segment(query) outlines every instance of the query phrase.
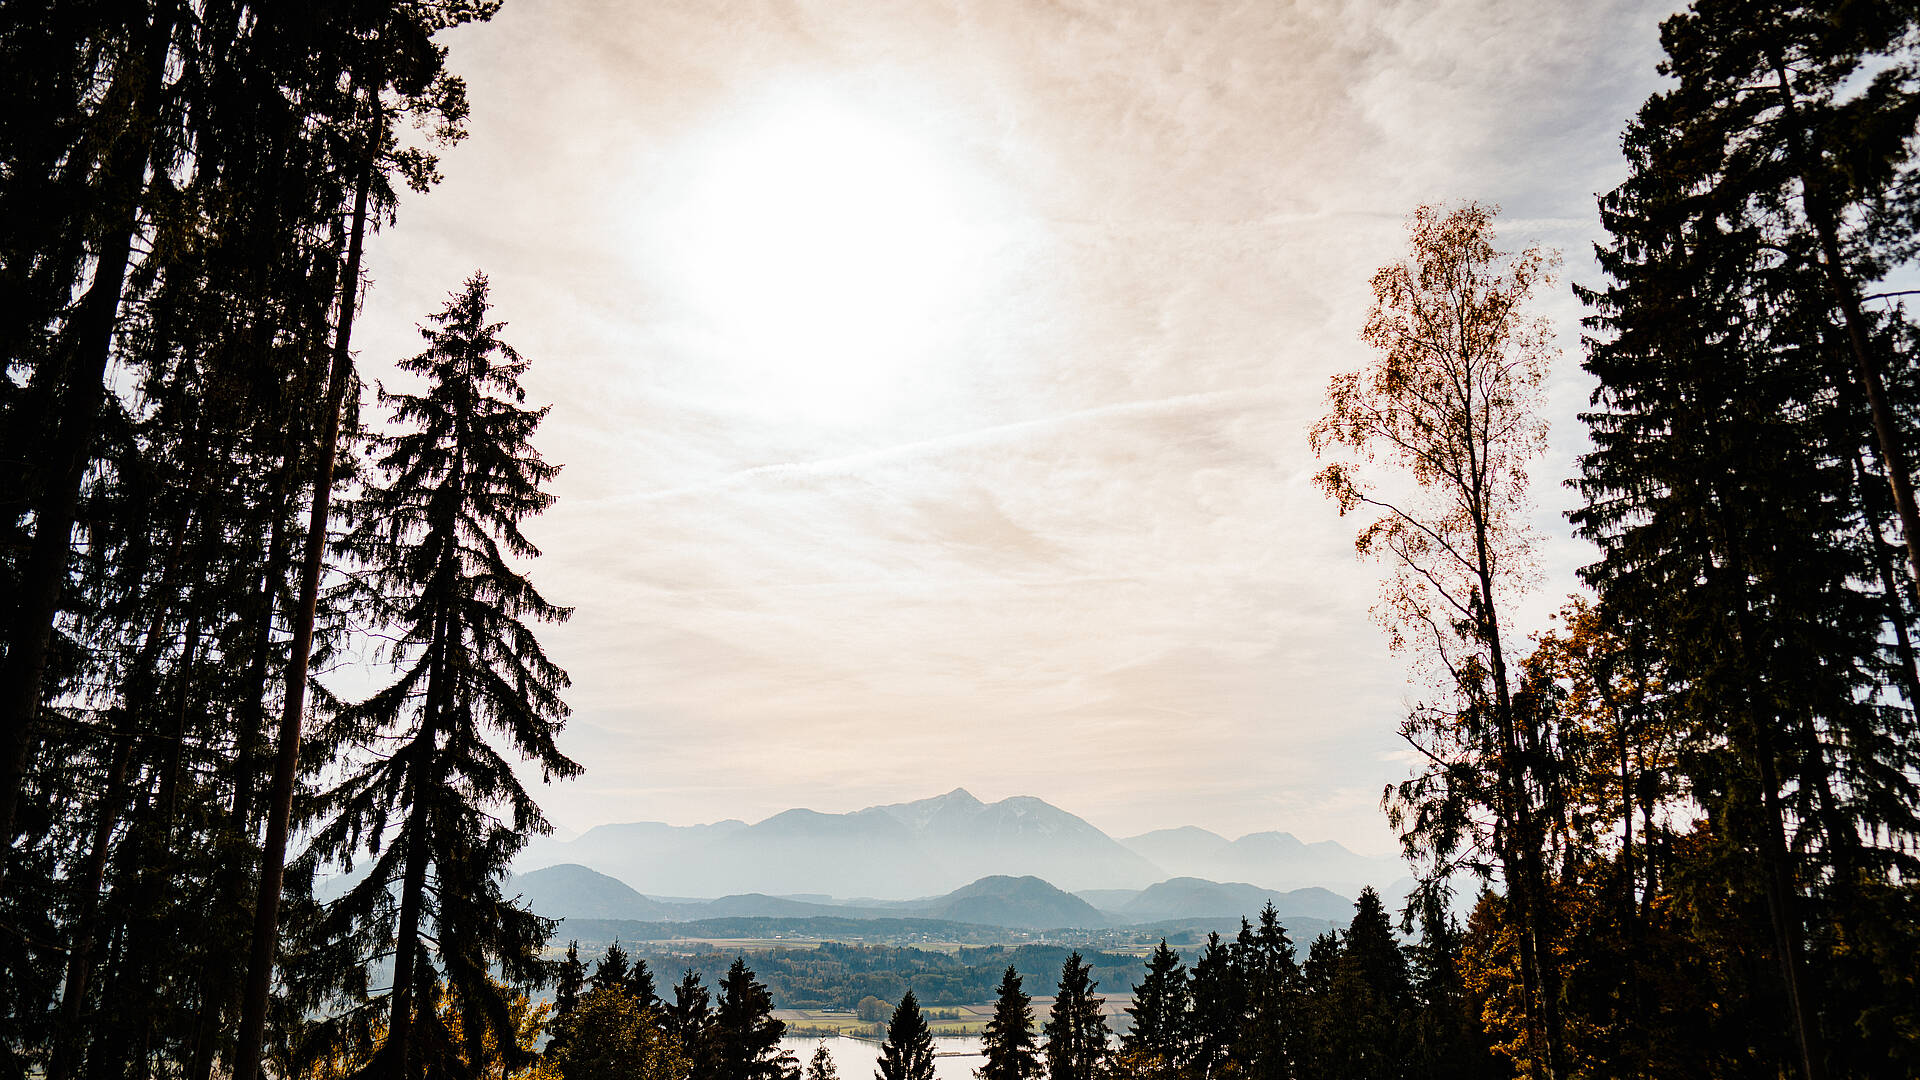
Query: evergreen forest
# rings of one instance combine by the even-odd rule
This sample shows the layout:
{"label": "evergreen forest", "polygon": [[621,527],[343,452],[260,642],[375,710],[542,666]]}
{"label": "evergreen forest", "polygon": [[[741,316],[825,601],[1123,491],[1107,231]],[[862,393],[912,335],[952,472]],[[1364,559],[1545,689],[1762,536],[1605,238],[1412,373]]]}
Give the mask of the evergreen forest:
{"label": "evergreen forest", "polygon": [[[1420,887],[1400,912],[1363,893],[1350,926],[1297,947],[1270,909],[1185,961],[1164,944],[1142,965],[1034,949],[924,962],[842,947],[760,960],[786,1001],[849,1005],[890,964],[881,1076],[930,1080],[934,1060],[920,1003],[995,1000],[981,1078],[1833,1078],[1920,1076],[1920,806],[1920,326],[1906,306],[1920,249],[1920,5],[1906,0],[1698,0],[1660,24],[1663,85],[1619,131],[1625,180],[1598,196],[1597,277],[1543,248],[1503,249],[1495,208],[1456,198],[1413,210],[1404,254],[1371,277],[1365,367],[1333,378],[1309,442],[1316,480],[1382,574],[1374,615],[1422,683],[1399,731],[1414,766],[1381,796]],[[565,357],[522,356],[483,271],[442,285],[412,356],[363,357],[353,336],[371,276],[368,240],[433,192],[470,109],[445,32],[493,18],[500,0],[61,0],[0,8],[0,1080],[347,1078],[769,1080],[799,1077],[768,984],[737,955],[657,972],[614,947],[591,968],[503,889],[515,854],[551,829],[525,775],[561,782],[583,770],[562,748],[570,676],[541,640],[591,597],[546,596],[526,525],[555,503],[527,372]],[[1541,475],[1554,336],[1538,302],[1569,287],[1584,311],[1585,447],[1573,476]],[[1531,486],[1560,482],[1580,497],[1570,526],[1597,554],[1575,580],[1543,582]],[[1522,597],[1543,587],[1568,598],[1549,633],[1519,631]],[[1125,1032],[1110,1031],[1098,990],[1133,989]],[[375,676],[348,695],[326,674],[353,663]]]}

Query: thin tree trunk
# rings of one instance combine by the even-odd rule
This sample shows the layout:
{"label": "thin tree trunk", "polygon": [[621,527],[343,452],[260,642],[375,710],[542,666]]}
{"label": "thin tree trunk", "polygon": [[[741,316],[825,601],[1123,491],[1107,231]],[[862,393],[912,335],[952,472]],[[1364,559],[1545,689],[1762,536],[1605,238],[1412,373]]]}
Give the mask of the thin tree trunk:
{"label": "thin tree trunk", "polygon": [[[264,564],[254,593],[248,676],[240,702],[232,769],[232,797],[227,820],[232,857],[224,861],[214,889],[215,902],[232,917],[245,919],[249,878],[243,858],[256,834],[256,763],[267,725],[267,694],[272,664],[274,619],[283,597],[283,584],[290,557],[290,503],[300,455],[295,414],[281,417],[283,441],[266,510],[270,524]],[[230,1018],[239,1006],[245,972],[237,980],[230,965],[205,963],[201,972],[202,1006],[187,1075],[190,1080],[208,1080],[219,1052],[217,1043]],[[341,248],[346,237],[336,219],[320,296],[331,297],[338,293]],[[325,339],[326,301],[316,301],[302,326],[303,350],[318,354],[305,343]],[[312,362],[305,365],[294,401],[308,400],[320,386],[331,362]]]}
{"label": "thin tree trunk", "polygon": [[[59,401],[59,416],[47,459],[51,475],[45,491],[35,502],[34,531],[10,623],[7,657],[0,667],[0,801],[0,856],[14,840],[18,804],[34,740],[53,632],[71,554],[71,540],[82,482],[92,458],[93,442],[106,395],[105,378],[154,141],[156,122],[152,113],[162,90],[178,7],[170,1],[157,10],[142,56],[138,92],[129,106],[127,131],[116,140],[103,185],[115,215],[101,242],[93,281],[79,304],[72,326],[72,357]],[[6,860],[0,857],[0,884],[5,880]]]}
{"label": "thin tree trunk", "polygon": [[[128,787],[126,776],[135,739],[137,709],[153,694],[154,673],[164,643],[169,607],[166,599],[175,589],[204,471],[197,469],[189,483],[189,493],[171,526],[158,581],[147,602],[149,617],[140,649],[121,688],[119,709],[108,721],[121,729],[114,734],[114,749],[88,855],[76,880],[76,912],[69,938],[69,953],[59,1011],[60,1020],[48,1069],[49,1080],[63,1080],[78,1064],[79,1024],[92,967],[92,956],[98,937],[97,915],[113,832],[121,820]],[[145,567],[135,570],[136,577],[145,573]]]}
{"label": "thin tree trunk", "polygon": [[[1780,782],[1774,757],[1769,720],[1760,716],[1753,686],[1743,687],[1742,714],[1737,723],[1746,728],[1747,751],[1751,754],[1760,791],[1759,820],[1763,889],[1804,1080],[1822,1080],[1824,1073],[1819,1031],[1807,997],[1798,910],[1798,891],[1790,865],[1791,852],[1785,834],[1785,811],[1780,799]],[[1736,648],[1742,672],[1757,671],[1743,581],[1736,612]],[[1722,574],[1741,574],[1741,532],[1734,522],[1723,522],[1729,553]]]}
{"label": "thin tree trunk", "polygon": [[1762,788],[1763,827],[1766,901],[1801,1056],[1801,1066],[1806,1080],[1820,1080],[1824,1073],[1818,1030],[1805,984],[1804,960],[1801,954],[1797,907],[1798,894],[1789,865],[1789,852],[1783,823],[1784,810],[1779,797],[1778,778],[1764,724],[1752,716],[1753,735],[1759,745],[1759,778]]}
{"label": "thin tree trunk", "polygon": [[419,926],[423,917],[426,868],[431,858],[429,799],[440,770],[436,743],[438,720],[446,703],[448,676],[448,617],[443,613],[436,616],[421,730],[408,751],[414,758],[409,764],[410,805],[408,827],[409,845],[396,932],[395,965],[387,1040],[379,1052],[390,1062],[389,1076],[405,1080],[413,1075],[408,1067],[415,1010],[414,993],[417,967],[425,962]]}
{"label": "thin tree trunk", "polygon": [[1903,531],[1910,576],[1920,584],[1920,518],[1897,420],[1886,394],[1880,366],[1871,349],[1858,292],[1847,273],[1838,240],[1835,210],[1825,199],[1825,186],[1810,166],[1805,130],[1800,128],[1799,112],[1787,68],[1776,50],[1768,57],[1777,77],[1783,111],[1792,122],[1793,152],[1803,193],[1803,207],[1816,233],[1821,254],[1820,266],[1836,305],[1841,311],[1858,378],[1866,396],[1877,443]]}
{"label": "thin tree trunk", "polygon": [[429,859],[427,797],[425,771],[432,767],[434,733],[429,726],[420,737],[413,790],[413,803],[408,814],[409,847],[404,873],[396,933],[395,960],[387,1038],[379,1052],[388,1062],[387,1076],[402,1080],[413,1075],[408,1065],[411,1052],[416,968],[425,963],[420,931],[423,914],[426,870]]}
{"label": "thin tree trunk", "polygon": [[[1543,896],[1544,874],[1540,859],[1543,842],[1528,792],[1518,724],[1494,602],[1492,553],[1483,516],[1476,509],[1473,515],[1477,582],[1481,607],[1482,635],[1489,651],[1489,670],[1495,686],[1496,720],[1501,740],[1510,820],[1517,835],[1517,857],[1503,859],[1521,929],[1520,943],[1523,990],[1529,1015],[1537,1015],[1546,1051],[1548,1080],[1562,1078],[1560,1017],[1558,1008],[1559,982],[1553,964]],[[1469,463],[1478,458],[1475,444],[1468,438]],[[1480,504],[1480,491],[1470,492],[1477,508]]]}
{"label": "thin tree trunk", "polygon": [[329,378],[302,571],[301,593],[295,616],[268,816],[268,824],[255,910],[255,919],[233,1080],[256,1080],[263,1048],[266,1013],[272,985],[280,902],[307,682],[341,416],[347,384],[352,379],[351,333],[355,314],[371,184],[382,124],[377,103],[368,133],[367,155],[356,185],[346,264],[340,289],[340,309]]}
{"label": "thin tree trunk", "polygon": [[1910,635],[1906,605],[1913,595],[1910,580],[1908,589],[1902,590],[1888,558],[1889,548],[1880,529],[1880,518],[1886,510],[1879,500],[1877,487],[1867,471],[1861,455],[1857,451],[1851,456],[1857,479],[1856,485],[1862,497],[1863,517],[1867,526],[1873,554],[1873,560],[1887,604],[1887,618],[1895,633],[1896,652],[1901,662],[1901,671],[1910,711],[1920,710],[1920,664]]}
{"label": "thin tree trunk", "polygon": [[78,1065],[79,1023],[92,969],[92,958],[98,933],[97,914],[114,830],[120,819],[120,805],[127,795],[127,776],[133,741],[131,732],[121,732],[116,738],[102,801],[95,821],[87,856],[78,875],[69,955],[62,992],[52,1056],[47,1067],[48,1080],[66,1080]]}

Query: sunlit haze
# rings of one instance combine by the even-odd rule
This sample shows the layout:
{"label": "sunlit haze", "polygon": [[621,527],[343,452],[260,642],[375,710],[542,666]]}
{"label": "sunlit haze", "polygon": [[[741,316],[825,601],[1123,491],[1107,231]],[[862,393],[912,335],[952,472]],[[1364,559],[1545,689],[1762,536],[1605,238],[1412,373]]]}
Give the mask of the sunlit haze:
{"label": "sunlit haze", "polygon": [[[477,267],[488,271],[505,337],[530,359],[529,395],[554,406],[537,443],[562,472],[555,507],[528,529],[545,554],[529,568],[545,594],[577,612],[542,640],[574,678],[564,746],[587,775],[535,792],[560,825],[760,818],[793,805],[838,812],[966,787],[983,799],[1035,794],[1117,836],[1191,823],[1229,836],[1274,828],[1376,854],[1393,849],[1379,795],[1408,768],[1394,725],[1423,691],[1369,619],[1379,569],[1354,559],[1352,529],[1313,488],[1307,434],[1332,373],[1359,367],[1368,274],[1405,250],[1404,217],[1419,202],[1471,199],[1500,204],[1503,243],[1563,248],[1571,280],[1593,283],[1594,197],[1621,176],[1616,132],[1657,81],[1657,3],[1167,3],[596,4],[514,0],[491,22],[448,35],[474,104],[470,139],[446,154],[434,196],[409,200],[369,253],[375,280],[355,343],[369,381],[418,347],[413,326]],[[1566,350],[1550,387],[1553,446],[1535,470],[1543,580],[1524,617],[1537,630],[1589,556],[1562,519],[1588,384],[1578,367],[1579,308],[1563,282],[1541,301]]]}
{"label": "sunlit haze", "polygon": [[876,104],[844,99],[799,84],[771,86],[734,115],[687,139],[663,228],[635,239],[655,251],[666,278],[739,382],[731,391],[779,410],[825,421],[859,421],[898,404],[900,394],[937,392],[936,347],[949,313],[961,309],[1001,267],[991,258],[996,222],[978,216],[986,184]]}

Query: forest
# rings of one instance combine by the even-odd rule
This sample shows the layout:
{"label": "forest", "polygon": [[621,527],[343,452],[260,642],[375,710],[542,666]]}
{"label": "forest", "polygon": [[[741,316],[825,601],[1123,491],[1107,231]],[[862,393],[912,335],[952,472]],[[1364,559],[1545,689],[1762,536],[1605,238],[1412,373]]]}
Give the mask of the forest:
{"label": "forest", "polygon": [[[1334,378],[1310,441],[1321,491],[1361,524],[1355,548],[1384,569],[1375,616],[1422,684],[1399,732],[1418,765],[1381,800],[1422,888],[1399,914],[1363,899],[1352,926],[1295,952],[1276,922],[1209,945],[1188,974],[1165,949],[1138,975],[1132,1031],[1116,1044],[1076,1005],[1094,994],[1077,954],[1039,1039],[1024,1015],[1018,974],[1003,972],[988,1077],[1882,1077],[1920,1074],[1920,624],[1920,525],[1909,442],[1920,421],[1920,330],[1902,303],[1920,245],[1920,5],[1700,0],[1661,24],[1664,82],[1619,134],[1626,179],[1599,197],[1598,278],[1566,282],[1556,252],[1501,249],[1492,207],[1454,201],[1413,211],[1405,256],[1372,276],[1367,367]],[[448,288],[394,388],[363,381],[353,333],[368,279],[367,239],[440,181],[438,154],[462,137],[470,107],[440,32],[493,16],[492,0],[361,0],[266,6],[235,0],[68,0],[0,10],[0,774],[0,1079],[34,1077],[758,1077],[789,1076],[765,986],[739,961],[713,982],[717,1012],[693,1025],[678,999],[593,986],[544,921],[501,893],[512,856],[549,825],[514,767],[559,780],[582,771],[560,748],[569,676],[539,636],[572,613],[538,591],[524,524],[550,507],[555,469],[533,445],[544,418],[480,271]],[[1553,332],[1531,305],[1566,284],[1585,307],[1586,448],[1572,477],[1538,476]],[[1529,485],[1563,481],[1581,497],[1571,525],[1597,554],[1576,581],[1542,582]],[[930,1077],[913,994],[896,1003],[883,1073]],[[1529,640],[1515,628],[1520,597],[1541,586],[1569,596],[1553,630]],[[319,676],[347,656],[374,656],[381,685],[350,699]],[[357,873],[345,896],[316,900],[316,876]]]}
{"label": "forest", "polygon": [[[757,976],[767,985],[775,1008],[855,1011],[863,999],[873,996],[893,1005],[910,989],[927,1006],[973,1004],[991,1000],[1002,972],[1009,964],[1024,972],[1056,972],[1072,949],[1051,945],[992,946],[961,949],[953,953],[907,947],[865,946],[822,941],[816,948],[757,951],[751,961]],[[662,973],[692,971],[715,986],[735,953],[715,946],[667,953],[656,947],[626,943],[625,950]],[[1090,952],[1084,958],[1094,977],[1108,986],[1126,987],[1140,965],[1133,955]]]}
{"label": "forest", "polygon": [[[1417,945],[1402,945],[1376,892],[1363,890],[1349,927],[1320,934],[1301,957],[1270,904],[1229,942],[1214,933],[1188,964],[1163,941],[1146,960],[1043,946],[965,950],[958,958],[907,949],[835,946],[757,954],[752,962],[769,975],[763,984],[745,957],[708,950],[686,957],[632,957],[616,942],[590,968],[570,942],[547,1021],[553,1034],[532,1071],[565,1076],[799,1077],[799,1065],[778,1047],[786,1026],[771,1015],[776,999],[785,1007],[823,1004],[855,1012],[882,1035],[882,1080],[930,1080],[933,1050],[922,1004],[994,1002],[981,1043],[982,1080],[1278,1075],[1303,1078],[1398,1076],[1483,1076],[1498,1070],[1491,1045],[1468,1011],[1473,999],[1458,982],[1458,947],[1446,922],[1428,923]],[[1099,990],[1103,983],[1132,988],[1123,1022],[1113,1023]],[[1060,977],[1040,1022],[1025,979],[1049,977],[1057,968]],[[822,1052],[805,1069],[806,1080],[834,1076],[831,1056]],[[677,962],[681,973],[670,987],[654,970]],[[708,986],[722,987],[718,1005]]]}

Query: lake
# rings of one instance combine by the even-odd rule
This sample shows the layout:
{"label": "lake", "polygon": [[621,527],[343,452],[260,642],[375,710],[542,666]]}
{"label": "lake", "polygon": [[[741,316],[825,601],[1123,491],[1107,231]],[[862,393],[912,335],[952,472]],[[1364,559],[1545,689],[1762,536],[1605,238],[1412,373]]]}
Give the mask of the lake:
{"label": "lake", "polygon": [[[880,1046],[878,1042],[843,1037],[821,1038],[788,1037],[781,1041],[782,1048],[793,1054],[803,1070],[819,1046],[826,1045],[841,1080],[869,1080],[876,1075]],[[934,1037],[935,1073],[938,1080],[971,1080],[974,1072],[985,1060],[980,1054],[981,1040],[976,1036]]]}

